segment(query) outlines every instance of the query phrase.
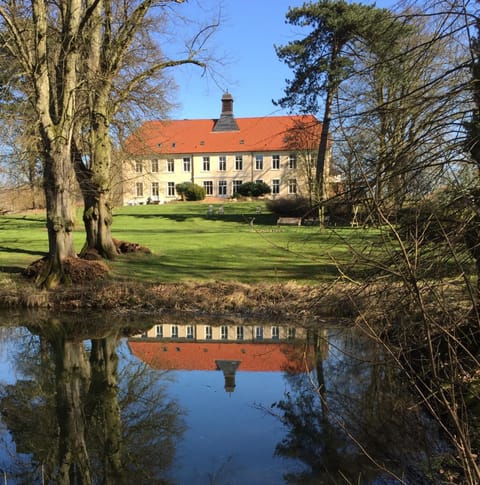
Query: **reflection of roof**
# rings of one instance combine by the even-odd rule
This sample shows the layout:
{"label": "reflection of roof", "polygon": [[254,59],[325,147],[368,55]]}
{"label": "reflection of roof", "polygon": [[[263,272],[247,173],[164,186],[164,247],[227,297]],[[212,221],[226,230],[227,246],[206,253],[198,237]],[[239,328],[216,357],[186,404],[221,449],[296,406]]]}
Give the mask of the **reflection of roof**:
{"label": "reflection of roof", "polygon": [[239,371],[286,371],[292,373],[298,373],[303,371],[305,367],[303,356],[304,347],[286,343],[241,343],[233,342],[229,343],[219,342],[177,342],[130,340],[129,346],[133,354],[153,368],[161,369],[192,370],[217,370],[216,360],[240,360]]}

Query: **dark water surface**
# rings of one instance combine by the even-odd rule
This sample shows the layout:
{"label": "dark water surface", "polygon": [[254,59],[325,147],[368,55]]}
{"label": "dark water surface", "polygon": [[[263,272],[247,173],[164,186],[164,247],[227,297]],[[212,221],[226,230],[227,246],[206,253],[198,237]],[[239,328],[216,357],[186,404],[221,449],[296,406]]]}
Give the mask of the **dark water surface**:
{"label": "dark water surface", "polygon": [[245,321],[228,318],[209,321],[178,316],[151,320],[151,325],[107,321],[94,317],[49,317],[7,321],[0,329],[0,482],[11,484],[57,483],[194,484],[242,484],[428,483],[431,458],[441,453],[435,430],[416,407],[386,361],[382,352],[360,333],[344,325],[299,325]]}

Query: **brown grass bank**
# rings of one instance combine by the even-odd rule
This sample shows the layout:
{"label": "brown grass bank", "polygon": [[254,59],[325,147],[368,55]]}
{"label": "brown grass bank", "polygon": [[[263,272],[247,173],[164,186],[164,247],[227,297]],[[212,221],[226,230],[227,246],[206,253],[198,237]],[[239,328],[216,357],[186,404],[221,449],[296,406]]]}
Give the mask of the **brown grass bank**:
{"label": "brown grass bank", "polygon": [[4,308],[30,308],[47,309],[53,311],[107,311],[117,313],[155,313],[163,311],[176,311],[215,315],[226,314],[293,319],[308,319],[337,317],[346,318],[354,316],[358,311],[359,300],[351,299],[356,290],[353,285],[343,283],[314,286],[300,285],[293,282],[282,284],[247,284],[230,282],[186,283],[164,283],[152,284],[122,281],[101,280],[91,283],[84,283],[67,286],[48,291],[36,289],[31,283],[23,281],[0,283],[0,306]]}

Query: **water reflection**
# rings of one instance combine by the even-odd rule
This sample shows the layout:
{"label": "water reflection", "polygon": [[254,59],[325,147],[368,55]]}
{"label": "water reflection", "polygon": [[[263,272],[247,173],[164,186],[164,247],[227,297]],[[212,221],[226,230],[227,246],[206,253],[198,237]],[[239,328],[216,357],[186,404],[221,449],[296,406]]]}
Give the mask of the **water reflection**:
{"label": "water reflection", "polygon": [[[129,346],[133,354],[152,368],[170,370],[222,371],[225,378],[225,391],[231,393],[236,387],[235,377],[237,370],[253,372],[285,372],[293,374],[305,371],[305,344],[307,333],[306,328],[262,323],[247,325],[242,321],[215,326],[208,322],[185,323],[179,322],[159,323],[139,335],[129,339]],[[326,339],[324,348],[329,348]]]}
{"label": "water reflection", "polygon": [[2,466],[11,483],[48,483],[71,484],[112,483],[163,483],[162,476],[173,461],[176,443],[183,430],[180,407],[173,401],[167,401],[164,389],[156,384],[158,378],[141,365],[130,365],[119,370],[117,348],[123,330],[116,326],[109,330],[99,330],[100,322],[61,322],[52,318],[38,326],[28,328],[31,333],[24,335],[22,345],[16,347],[16,371],[23,375],[15,383],[4,386],[0,397],[2,418],[15,445],[16,458]]}
{"label": "water reflection", "polygon": [[3,384],[0,402],[4,432],[0,429],[4,451],[0,451],[0,467],[10,483],[51,483],[70,484],[111,483],[275,484],[362,483],[432,483],[433,472],[430,461],[441,452],[435,430],[411,400],[405,386],[399,383],[380,349],[353,330],[343,327],[255,322],[232,318],[216,321],[169,315],[140,330],[131,324],[106,322],[96,318],[60,320],[52,318],[3,331],[3,345],[15,352],[8,378],[0,373]]}

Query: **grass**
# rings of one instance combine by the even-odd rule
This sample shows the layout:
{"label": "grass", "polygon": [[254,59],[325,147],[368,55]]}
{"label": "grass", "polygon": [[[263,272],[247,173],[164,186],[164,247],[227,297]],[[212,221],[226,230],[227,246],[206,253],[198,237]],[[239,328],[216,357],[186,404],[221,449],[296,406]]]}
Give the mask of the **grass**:
{"label": "grass", "polygon": [[[318,227],[276,226],[276,215],[267,212],[263,203],[245,202],[230,202],[223,205],[225,209],[223,216],[218,214],[219,204],[212,204],[214,211],[213,215],[208,214],[209,203],[177,203],[116,208],[114,212],[113,234],[115,238],[141,244],[152,251],[151,255],[133,255],[119,257],[111,264],[113,277],[159,282],[200,281],[278,282],[293,281],[309,283],[331,281],[338,277],[337,263],[348,266],[352,261],[349,245],[358,248],[372,245],[378,236],[377,231],[347,228],[335,228],[319,231]],[[19,272],[29,264],[46,253],[48,245],[44,214],[32,215],[6,215],[0,218],[0,271],[7,273]],[[77,228],[74,234],[76,249],[80,250],[84,241],[84,234],[79,213]],[[261,213],[257,213],[257,207],[261,207]]]}

